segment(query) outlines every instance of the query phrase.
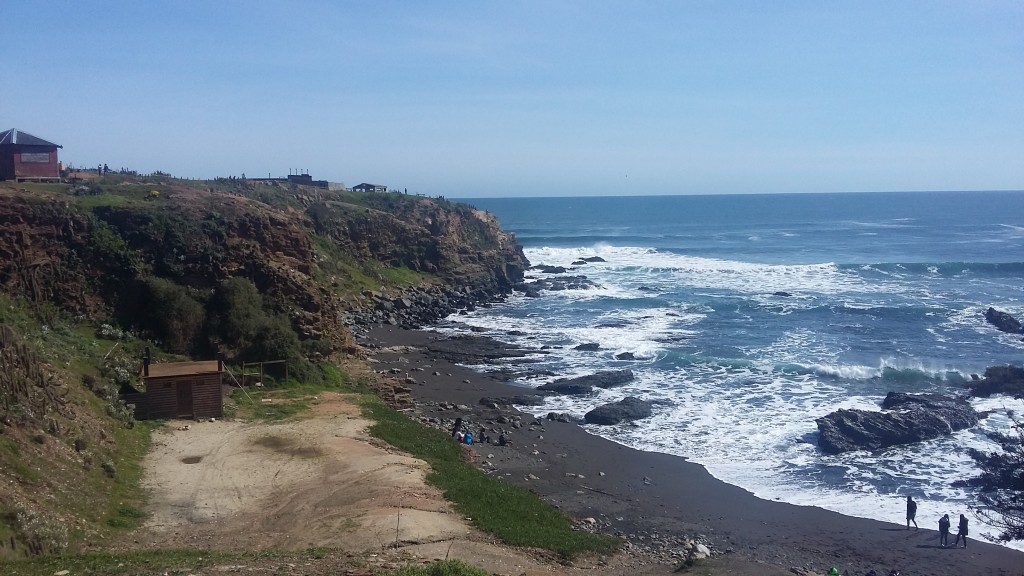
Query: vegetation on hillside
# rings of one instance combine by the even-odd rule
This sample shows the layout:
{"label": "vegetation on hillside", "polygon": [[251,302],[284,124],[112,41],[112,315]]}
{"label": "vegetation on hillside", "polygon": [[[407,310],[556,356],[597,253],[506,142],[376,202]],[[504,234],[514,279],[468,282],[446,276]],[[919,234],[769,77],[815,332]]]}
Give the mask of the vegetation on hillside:
{"label": "vegetation on hillside", "polygon": [[[0,558],[62,554],[87,548],[100,549],[142,520],[141,460],[148,447],[151,425],[135,422],[117,391],[137,383],[142,350],[149,347],[158,361],[226,355],[228,363],[286,359],[290,390],[299,395],[304,386],[335,387],[348,380],[329,361],[332,355],[355,349],[343,319],[348,311],[375,303],[370,296],[428,283],[465,282],[476,287],[507,285],[506,264],[514,271],[525,262],[518,248],[492,223],[479,218],[471,207],[438,199],[392,194],[367,194],[229,179],[199,181],[117,174],[73,185],[0,183],[0,486]],[[270,409],[245,398],[230,403],[233,408],[266,419],[290,417],[297,410]]]}

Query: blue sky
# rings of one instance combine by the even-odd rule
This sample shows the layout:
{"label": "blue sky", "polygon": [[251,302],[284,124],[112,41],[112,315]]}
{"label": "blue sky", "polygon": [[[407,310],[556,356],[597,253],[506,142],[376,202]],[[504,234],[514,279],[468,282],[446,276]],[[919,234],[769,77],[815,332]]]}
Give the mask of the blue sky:
{"label": "blue sky", "polygon": [[167,171],[185,177],[284,175],[291,169],[307,170],[319,180],[380,183],[414,192],[455,197],[542,195],[665,194],[1024,189],[1024,1],[835,2],[805,1],[716,2],[492,1],[129,2],[0,0],[0,129],[17,128],[63,145],[62,160],[80,165]]}

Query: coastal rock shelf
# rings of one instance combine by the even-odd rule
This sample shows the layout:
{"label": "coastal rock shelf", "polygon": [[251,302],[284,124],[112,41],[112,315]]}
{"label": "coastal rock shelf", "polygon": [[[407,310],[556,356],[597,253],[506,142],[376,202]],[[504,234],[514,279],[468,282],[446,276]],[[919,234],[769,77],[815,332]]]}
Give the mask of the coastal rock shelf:
{"label": "coastal rock shelf", "polygon": [[631,396],[616,402],[600,406],[586,413],[584,419],[588,424],[613,425],[649,417],[652,412],[652,402]]}
{"label": "coastal rock shelf", "polygon": [[883,412],[849,409],[842,409],[816,420],[819,431],[818,444],[825,453],[834,454],[857,450],[875,450],[932,439],[978,424],[979,416],[965,399],[934,394],[910,394],[890,392],[882,403]]}
{"label": "coastal rock shelf", "polygon": [[634,372],[627,370],[606,371],[584,376],[568,379],[560,379],[540,386],[536,389],[543,392],[572,395],[584,395],[592,393],[594,388],[610,388],[622,385],[631,381],[635,378]]}

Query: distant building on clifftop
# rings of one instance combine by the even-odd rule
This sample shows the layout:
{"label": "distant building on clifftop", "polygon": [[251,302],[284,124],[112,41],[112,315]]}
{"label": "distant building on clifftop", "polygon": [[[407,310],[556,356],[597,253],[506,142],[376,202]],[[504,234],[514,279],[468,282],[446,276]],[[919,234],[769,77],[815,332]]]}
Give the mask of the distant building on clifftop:
{"label": "distant building on clifftop", "polygon": [[366,183],[362,183],[353,187],[353,191],[370,192],[387,192],[387,186],[383,185]]}
{"label": "distant building on clifftop", "polygon": [[20,181],[35,180],[39,181],[48,180],[60,180],[60,169],[57,151],[61,146],[13,128],[0,133],[0,180],[11,180]]}

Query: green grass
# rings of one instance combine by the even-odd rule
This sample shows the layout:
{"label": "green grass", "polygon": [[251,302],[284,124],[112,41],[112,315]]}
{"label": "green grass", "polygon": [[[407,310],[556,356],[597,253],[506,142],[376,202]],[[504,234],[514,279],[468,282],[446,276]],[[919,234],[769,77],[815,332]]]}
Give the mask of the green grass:
{"label": "green grass", "polygon": [[553,551],[566,559],[593,552],[603,553],[614,551],[621,541],[609,536],[574,530],[566,516],[525,489],[488,476],[462,460],[461,447],[442,431],[425,427],[385,405],[375,397],[364,400],[364,412],[377,423],[370,428],[371,434],[428,462],[433,470],[427,477],[428,482],[443,490],[445,497],[477,527],[496,536],[509,545],[540,548]]}
{"label": "green grass", "polygon": [[70,571],[70,575],[89,575],[94,576],[138,574],[187,574],[202,569],[207,569],[227,563],[243,562],[247,555],[222,553],[200,550],[150,550],[141,552],[123,553],[92,553],[63,556],[48,556],[31,559],[0,561],[0,574],[7,576],[51,576],[57,572],[65,570]]}
{"label": "green grass", "polygon": [[[314,397],[323,391],[332,390],[340,392],[355,392],[358,385],[351,383],[348,375],[338,369],[329,366],[323,368],[324,382],[320,384],[300,383],[293,381],[284,382],[281,386],[258,389],[238,389],[233,392],[232,398],[236,405],[235,417],[273,422],[286,420],[297,417],[308,409],[314,401]],[[273,402],[263,402],[264,398]]]}
{"label": "green grass", "polygon": [[138,201],[128,196],[103,192],[105,193],[92,196],[80,196],[74,197],[74,203],[85,208],[108,207],[123,207],[137,204]]}
{"label": "green grass", "polygon": [[488,576],[488,572],[472,566],[457,560],[447,560],[433,563],[425,566],[413,565],[409,565],[388,573],[391,576]]}
{"label": "green grass", "polygon": [[[194,549],[153,550],[127,553],[92,553],[69,556],[53,556],[30,559],[0,561],[0,574],[7,576],[49,576],[65,570],[72,576],[171,575],[175,576],[202,573],[218,573],[217,567],[240,566],[245,571],[260,569],[271,574],[293,573],[301,574],[302,570],[295,572],[296,566],[313,565],[321,562],[335,569],[338,574],[345,573],[344,567],[356,565],[348,556],[330,548],[313,547],[302,551],[288,552],[256,552],[228,553]],[[487,576],[487,572],[457,560],[446,560],[424,565],[412,565],[381,573],[390,576]],[[257,568],[252,565],[264,563],[271,565]]]}
{"label": "green grass", "polygon": [[113,528],[124,529],[128,529],[137,527],[145,516],[143,512],[131,506],[122,506],[117,509],[115,515],[108,516],[106,521],[107,525]]}

